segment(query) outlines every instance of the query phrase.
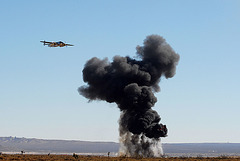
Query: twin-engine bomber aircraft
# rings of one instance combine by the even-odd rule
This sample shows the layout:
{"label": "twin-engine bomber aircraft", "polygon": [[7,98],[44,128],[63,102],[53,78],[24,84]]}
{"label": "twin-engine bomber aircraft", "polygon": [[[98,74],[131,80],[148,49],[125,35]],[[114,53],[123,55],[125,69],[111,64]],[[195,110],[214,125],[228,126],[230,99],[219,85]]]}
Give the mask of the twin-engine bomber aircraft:
{"label": "twin-engine bomber aircraft", "polygon": [[58,47],[71,46],[75,46],[71,44],[67,44],[61,41],[55,42],[48,42],[44,40],[45,41],[39,41],[42,42],[44,46],[47,45],[49,46],[47,47]]}

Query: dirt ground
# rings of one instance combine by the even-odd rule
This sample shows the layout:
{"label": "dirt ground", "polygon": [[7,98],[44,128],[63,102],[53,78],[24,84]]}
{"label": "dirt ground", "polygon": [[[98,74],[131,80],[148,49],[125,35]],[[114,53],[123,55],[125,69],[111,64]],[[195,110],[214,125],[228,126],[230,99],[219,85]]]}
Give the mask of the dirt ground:
{"label": "dirt ground", "polygon": [[230,157],[224,156],[218,157],[212,158],[214,157],[179,157],[159,158],[145,158],[137,157],[139,158],[123,157],[116,157],[96,156],[92,156],[74,155],[76,156],[68,155],[30,155],[26,154],[22,155],[16,155],[4,154],[0,156],[0,160],[12,161],[13,160],[17,161],[21,160],[26,161],[71,161],[176,161],[180,160],[185,161],[195,161],[199,160],[206,161],[220,161],[218,160],[227,161],[240,161],[240,157]]}

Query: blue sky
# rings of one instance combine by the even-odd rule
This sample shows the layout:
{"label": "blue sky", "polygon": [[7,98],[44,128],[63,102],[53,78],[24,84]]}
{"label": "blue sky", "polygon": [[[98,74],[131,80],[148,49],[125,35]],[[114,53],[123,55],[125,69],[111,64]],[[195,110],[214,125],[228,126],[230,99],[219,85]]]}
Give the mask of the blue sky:
{"label": "blue sky", "polygon": [[[82,70],[86,61],[93,57],[106,58],[110,60],[116,55],[135,57],[136,46],[142,44],[147,35],[156,34],[163,36],[172,47],[180,56],[180,61],[177,67],[177,73],[173,78],[169,79],[162,78],[160,84],[161,92],[156,94],[158,101],[153,109],[159,112],[162,119],[162,123],[166,124],[169,130],[168,137],[162,139],[163,143],[180,142],[240,142],[239,116],[240,110],[239,84],[240,80],[239,70],[240,48],[240,0],[204,0],[198,1],[184,0],[180,1],[176,0],[165,1],[161,0],[143,1],[144,0],[120,1],[105,0],[101,1],[65,1],[61,0],[45,1],[24,1],[11,0],[0,2],[0,42],[1,46],[0,51],[0,108],[1,136],[11,136],[37,138],[100,141],[118,141],[118,121],[120,113],[115,104],[110,104],[100,101],[88,103],[88,100],[78,94],[77,88],[85,84],[82,79]],[[60,48],[49,48],[41,44],[39,40],[54,41],[62,40],[75,45],[74,47]]]}

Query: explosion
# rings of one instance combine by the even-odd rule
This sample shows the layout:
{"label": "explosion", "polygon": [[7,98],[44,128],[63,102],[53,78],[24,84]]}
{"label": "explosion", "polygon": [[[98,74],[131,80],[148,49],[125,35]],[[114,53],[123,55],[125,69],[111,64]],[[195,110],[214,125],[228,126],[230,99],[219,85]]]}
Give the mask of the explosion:
{"label": "explosion", "polygon": [[119,122],[120,144],[121,144],[120,151],[121,155],[134,156],[140,155],[145,157],[160,156],[162,152],[160,141],[160,137],[167,137],[167,126],[159,123],[161,119],[157,112],[151,109],[157,101],[157,98],[153,94],[160,91],[159,83],[161,77],[170,78],[174,76],[176,71],[176,66],[180,58],[178,54],[172,49],[170,45],[166,43],[165,39],[158,35],[149,35],[144,41],[144,46],[136,46],[137,53],[136,51],[137,56],[140,60],[133,59],[127,56],[126,57],[116,56],[114,57],[112,62],[109,62],[107,58],[101,60],[95,57],[87,61],[83,70],[83,80],[88,84],[85,86],[81,86],[78,90],[80,94],[90,100],[103,100],[111,103],[115,102],[121,111]]}

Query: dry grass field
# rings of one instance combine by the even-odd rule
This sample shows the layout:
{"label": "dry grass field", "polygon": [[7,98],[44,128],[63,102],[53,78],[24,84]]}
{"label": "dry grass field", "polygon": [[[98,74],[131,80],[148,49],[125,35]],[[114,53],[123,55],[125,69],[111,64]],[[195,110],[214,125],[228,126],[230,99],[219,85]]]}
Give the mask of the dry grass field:
{"label": "dry grass field", "polygon": [[79,155],[74,157],[70,155],[24,155],[14,155],[4,154],[0,156],[0,160],[13,161],[20,161],[18,160],[26,161],[176,161],[180,160],[185,161],[195,161],[199,160],[204,161],[220,161],[218,160],[227,161],[235,161],[240,160],[240,157],[225,157],[227,156],[217,157],[213,158],[213,157],[208,158],[204,157],[179,157],[159,158],[140,158],[120,157],[115,157],[95,156],[85,156]]}

